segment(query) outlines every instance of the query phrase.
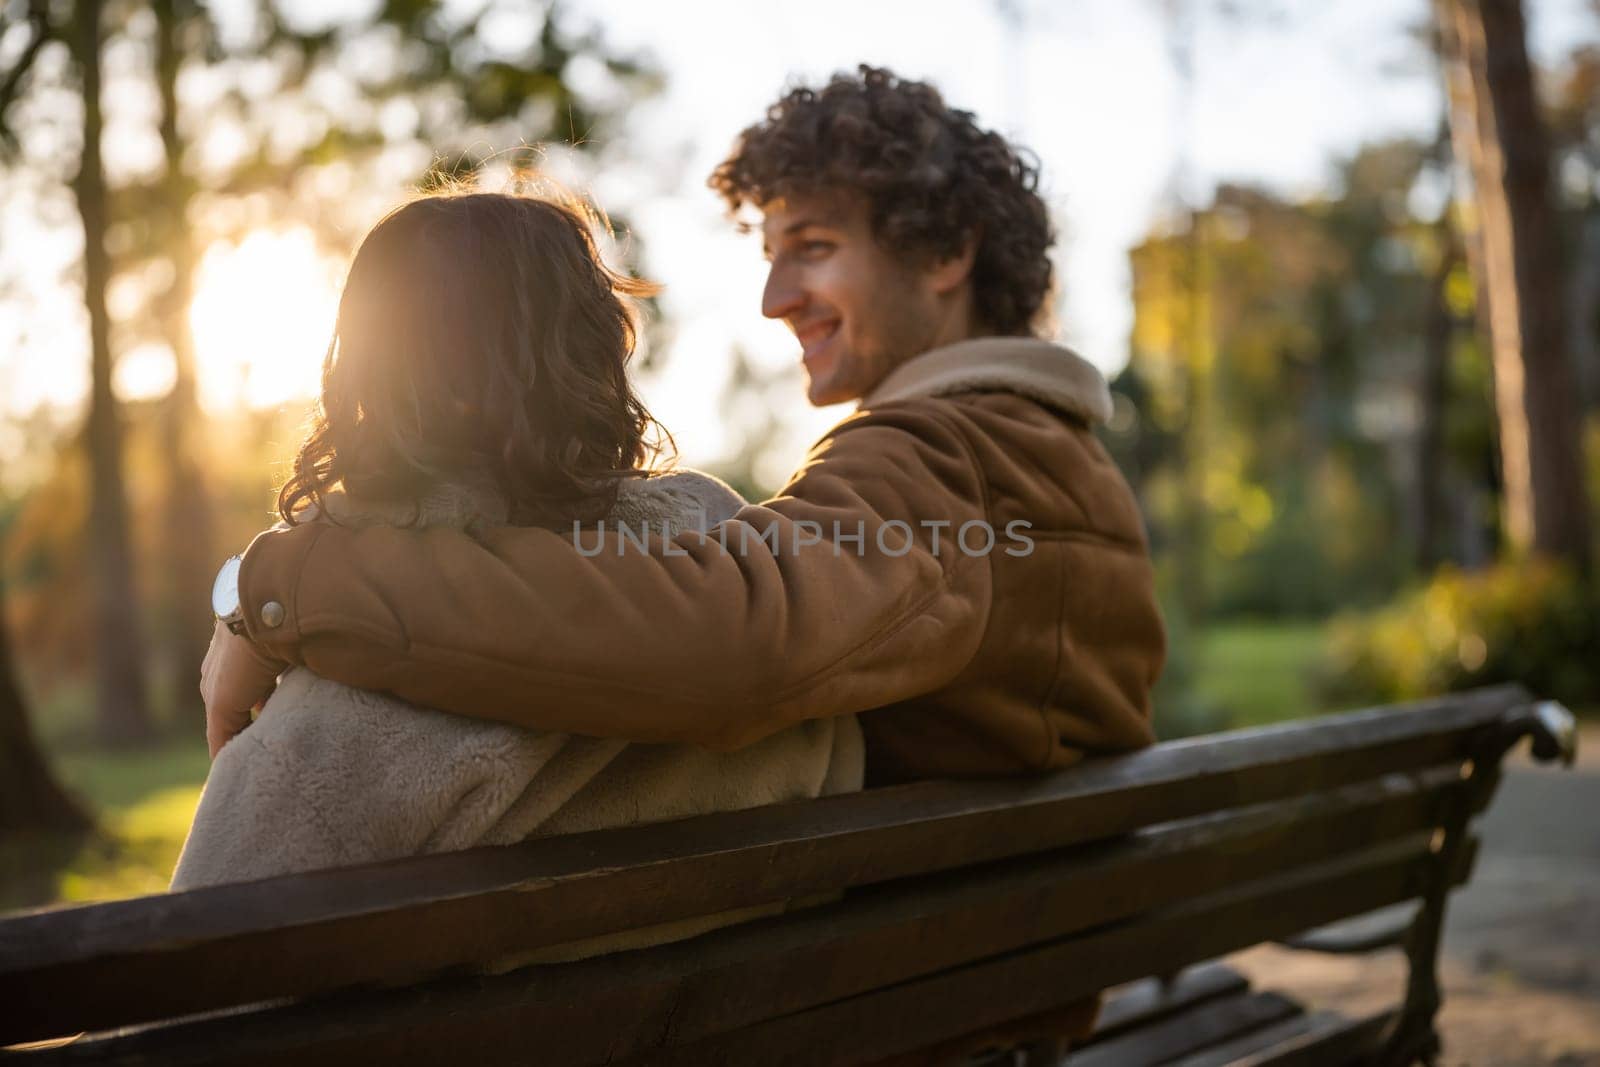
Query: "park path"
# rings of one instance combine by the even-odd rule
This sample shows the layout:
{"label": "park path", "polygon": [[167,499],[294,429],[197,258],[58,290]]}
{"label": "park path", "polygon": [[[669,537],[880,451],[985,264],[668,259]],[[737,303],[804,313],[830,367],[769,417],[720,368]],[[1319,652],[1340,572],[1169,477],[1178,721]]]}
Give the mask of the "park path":
{"label": "park path", "polygon": [[[1440,1022],[1445,1048],[1440,1067],[1600,1067],[1600,725],[1583,729],[1577,766],[1569,770],[1534,765],[1522,750],[1507,760],[1505,780],[1479,828],[1484,845],[1471,883],[1450,899],[1441,969],[1445,1003]],[[1404,960],[1395,952],[1366,959],[1326,958],[1263,945],[1235,958],[1259,985],[1288,990],[1314,1004],[1354,1012],[1374,1010],[1397,999],[1404,982]]]}

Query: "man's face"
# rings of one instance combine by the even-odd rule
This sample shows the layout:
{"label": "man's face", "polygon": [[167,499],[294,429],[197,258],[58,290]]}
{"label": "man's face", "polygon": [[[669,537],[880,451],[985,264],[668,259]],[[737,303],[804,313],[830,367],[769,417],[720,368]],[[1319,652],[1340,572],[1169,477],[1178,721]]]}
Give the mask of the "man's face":
{"label": "man's face", "polygon": [[764,316],[785,320],[799,340],[808,380],[808,400],[817,406],[859,399],[877,385],[895,366],[933,346],[940,331],[938,289],[930,274],[905,264],[878,244],[871,231],[866,201],[859,196],[793,196],[763,204],[763,240],[770,267],[761,305]]}

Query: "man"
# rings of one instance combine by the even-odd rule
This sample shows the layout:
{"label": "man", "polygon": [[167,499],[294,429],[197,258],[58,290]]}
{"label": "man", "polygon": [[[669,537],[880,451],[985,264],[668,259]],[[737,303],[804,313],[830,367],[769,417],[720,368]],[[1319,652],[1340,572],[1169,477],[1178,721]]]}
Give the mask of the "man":
{"label": "man", "polygon": [[860,408],[821,439],[791,481],[772,501],[746,507],[709,537],[651,538],[647,551],[611,530],[599,540],[533,528],[494,529],[479,535],[311,524],[258,537],[243,558],[238,585],[245,640],[219,630],[203,682],[214,749],[242,727],[284,663],[301,663],[327,678],[462,714],[575,733],[735,749],[802,719],[862,712],[869,785],[933,776],[1012,774],[1068,766],[1087,754],[1130,750],[1150,743],[1149,698],[1165,649],[1142,525],[1131,493],[1090,429],[1110,411],[1101,375],[1068,350],[1037,339],[1051,287],[1050,230],[1034,167],[1001,137],[946,106],[933,88],[866,67],[819,90],[795,89],[746,132],[710,181],[733,209],[757,206],[770,266],[762,312],[791,326],[800,344],[813,404],[860,400]]}

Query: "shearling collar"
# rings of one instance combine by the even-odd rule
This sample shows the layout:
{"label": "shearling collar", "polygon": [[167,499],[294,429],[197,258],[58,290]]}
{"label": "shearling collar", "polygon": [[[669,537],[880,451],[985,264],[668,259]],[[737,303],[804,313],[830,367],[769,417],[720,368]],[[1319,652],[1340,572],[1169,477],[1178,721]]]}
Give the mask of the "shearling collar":
{"label": "shearling collar", "polygon": [[[355,497],[339,489],[322,494],[325,511],[338,525],[360,528],[375,526],[427,527],[440,526],[468,529],[509,524],[510,509],[504,494],[489,478],[464,478],[455,482],[441,482],[416,500],[389,502]],[[733,515],[746,503],[737,492],[715,477],[686,467],[618,481],[616,502],[606,521],[631,527],[664,525],[672,533],[705,528]],[[306,522],[317,515],[313,509],[301,518]]]}
{"label": "shearling collar", "polygon": [[983,337],[936,348],[913,358],[893,370],[860,403],[865,407],[924,396],[944,396],[962,392],[993,390],[1010,392],[1032,398],[1092,422],[1107,422],[1113,408],[1107,383],[1098,369],[1065,346],[1034,338],[1010,337]]}

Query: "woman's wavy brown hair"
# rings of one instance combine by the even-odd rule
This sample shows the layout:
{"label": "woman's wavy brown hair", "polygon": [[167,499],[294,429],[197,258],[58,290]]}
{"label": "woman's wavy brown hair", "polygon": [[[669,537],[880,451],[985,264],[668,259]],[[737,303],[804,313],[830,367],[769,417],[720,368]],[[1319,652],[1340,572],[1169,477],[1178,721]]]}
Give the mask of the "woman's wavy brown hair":
{"label": "woman's wavy brown hair", "polygon": [[970,113],[948,107],[932,85],[900,79],[888,70],[862,65],[856,75],[838,74],[822,89],[795,88],[769,108],[764,121],[743,130],[732,154],[716,169],[708,182],[736,213],[746,203],[759,206],[796,193],[842,190],[866,196],[874,235],[881,245],[911,261],[945,260],[961,253],[974,238],[978,242],[972,276],[976,314],[983,327],[999,335],[1027,335],[1047,328],[1053,271],[1047,253],[1055,238],[1046,205],[1037,192],[1039,170],[1031,154],[1010,145],[1000,134],[979,128]]}
{"label": "woman's wavy brown hair", "polygon": [[577,201],[510,194],[460,192],[422,197],[393,211],[365,236],[350,267],[324,367],[320,402],[278,501],[278,513],[292,526],[337,485],[358,498],[415,504],[440,484],[490,484],[505,497],[514,524],[554,525],[602,518],[615,502],[619,478],[634,476],[671,441],[632,390],[626,368],[638,338],[632,299],[654,294],[655,285],[611,271],[602,261],[591,229],[596,220]]}

